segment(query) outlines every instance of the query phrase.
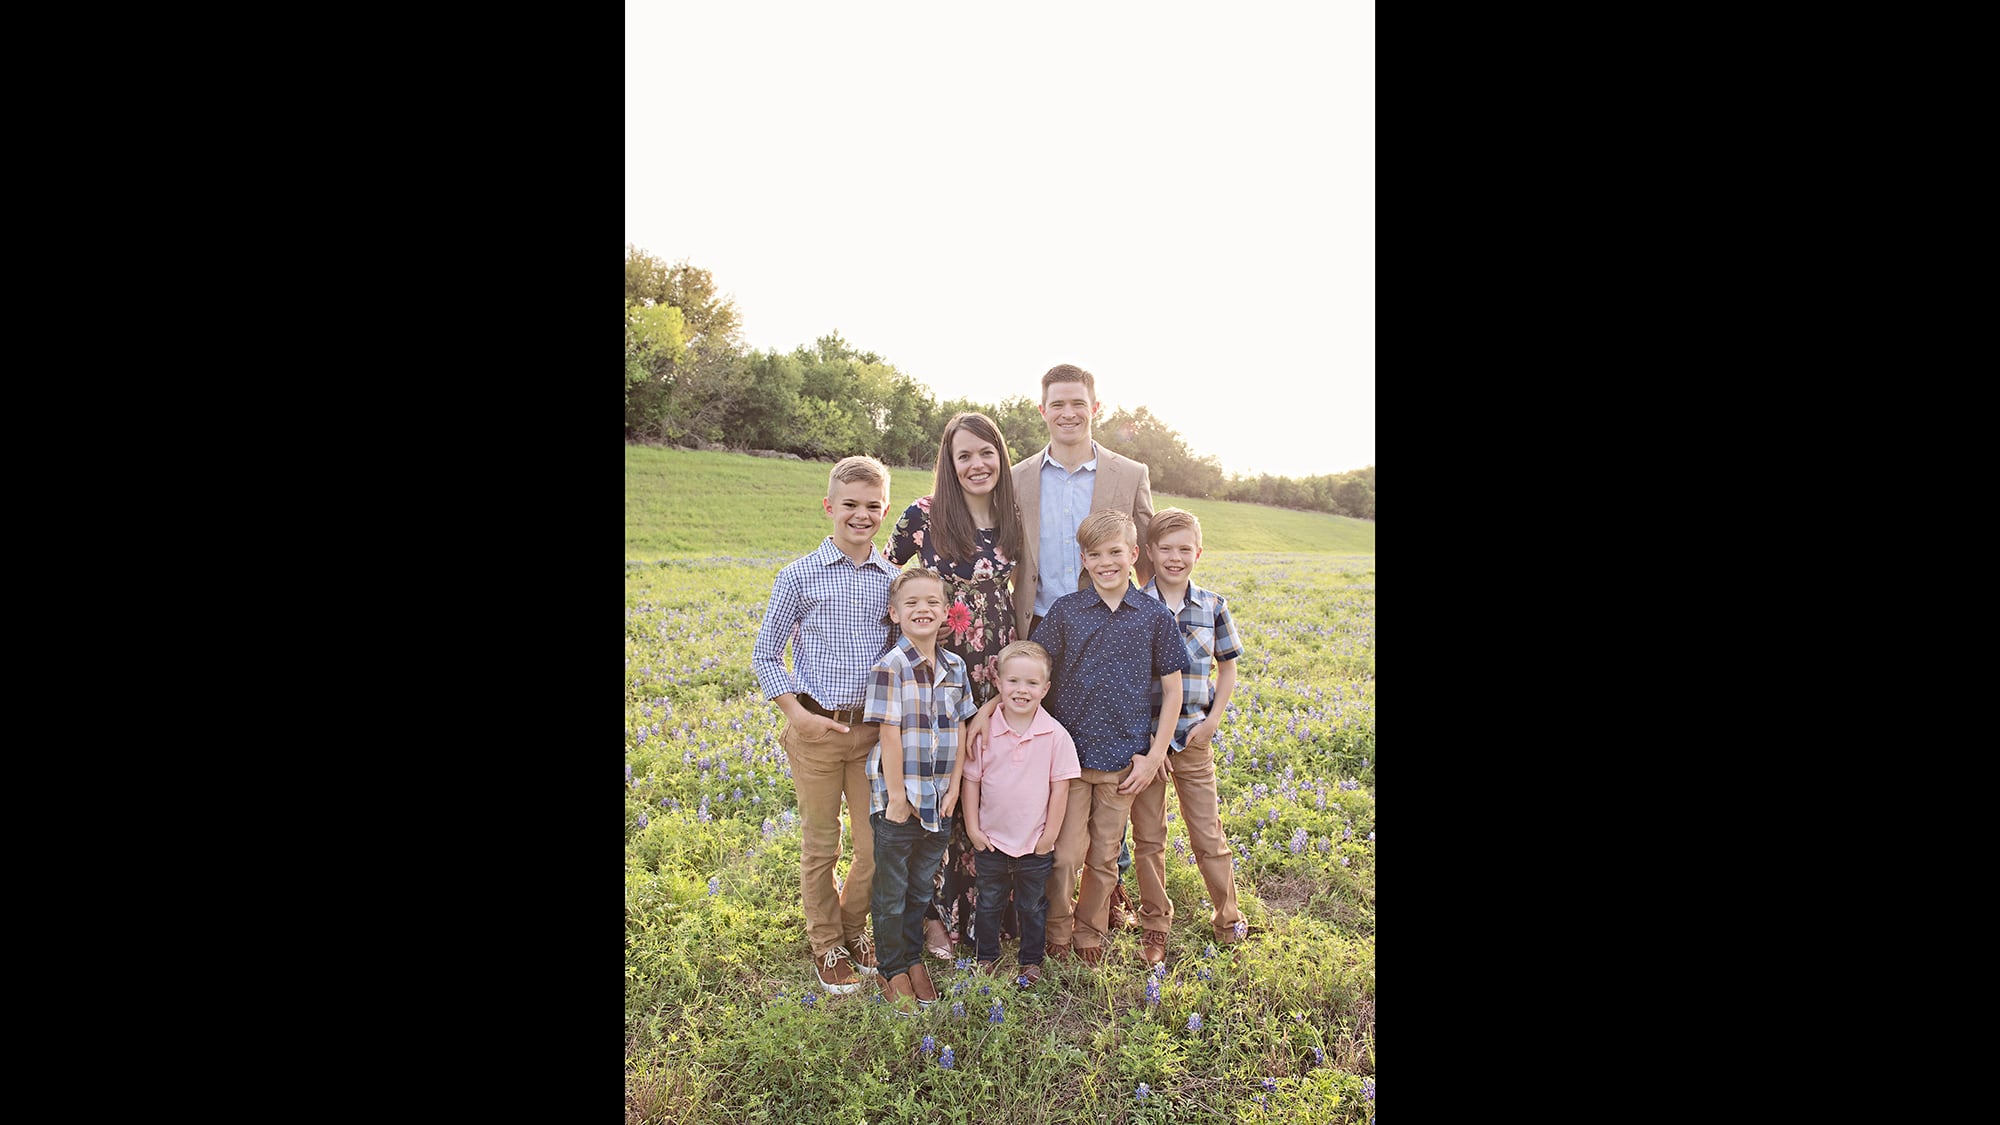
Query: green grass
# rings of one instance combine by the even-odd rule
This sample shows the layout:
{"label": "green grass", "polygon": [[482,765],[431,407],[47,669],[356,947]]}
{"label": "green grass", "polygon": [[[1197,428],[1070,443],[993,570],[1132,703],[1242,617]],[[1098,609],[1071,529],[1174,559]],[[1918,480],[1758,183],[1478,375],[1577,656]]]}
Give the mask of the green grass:
{"label": "green grass", "polygon": [[[1167,876],[1176,919],[1157,1001],[1149,997],[1134,934],[1117,935],[1101,968],[1058,966],[1030,993],[930,961],[943,1001],[917,1018],[894,1017],[869,989],[849,998],[825,995],[812,977],[799,904],[796,805],[777,738],[782,720],[757,690],[748,657],[775,572],[826,534],[817,503],[830,465],[628,447],[625,689],[625,1088],[627,1122],[1101,1122],[1369,1122],[1373,1112],[1375,883],[1374,559],[1372,524],[1250,505],[1191,503],[1208,531],[1197,580],[1228,595],[1246,646],[1236,697],[1216,742],[1224,827],[1238,858],[1237,892],[1253,933],[1243,945],[1209,951],[1202,886],[1177,822],[1170,824]],[[891,499],[905,503],[928,490],[928,472],[897,471]]]}
{"label": "green grass", "polygon": [[[745,454],[626,445],[625,560],[641,560],[805,553],[827,534],[831,523],[820,506],[832,464],[760,458]],[[1179,505],[1202,520],[1204,551],[1324,552],[1374,555],[1376,525],[1371,521],[1236,502],[1190,499],[1155,493],[1155,508]],[[927,469],[892,468],[891,513],[879,542],[885,546],[896,516],[910,503],[932,491],[932,473]]]}

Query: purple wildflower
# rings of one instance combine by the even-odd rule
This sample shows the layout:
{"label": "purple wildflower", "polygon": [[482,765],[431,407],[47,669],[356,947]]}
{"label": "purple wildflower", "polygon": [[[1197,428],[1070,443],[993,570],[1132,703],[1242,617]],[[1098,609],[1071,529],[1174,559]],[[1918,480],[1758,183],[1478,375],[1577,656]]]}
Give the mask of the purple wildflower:
{"label": "purple wildflower", "polygon": [[1268,1092],[1274,1092],[1277,1086],[1275,1079],[1266,1076],[1262,1081],[1263,1089]]}
{"label": "purple wildflower", "polygon": [[963,1002],[955,1002],[952,1006],[951,1013],[956,1018],[963,1018],[965,1014],[965,1008]]}
{"label": "purple wildflower", "polygon": [[1308,833],[1305,827],[1300,827],[1295,830],[1290,842],[1290,849],[1293,855],[1303,854],[1308,842]]}
{"label": "purple wildflower", "polygon": [[927,1034],[922,1041],[922,1052],[927,1056],[935,1050],[935,1038]]}
{"label": "purple wildflower", "polygon": [[1364,1079],[1363,1093],[1365,1098],[1371,1101],[1375,1099],[1375,1084],[1372,1078]]}
{"label": "purple wildflower", "polygon": [[1159,979],[1148,976],[1145,993],[1145,1002],[1149,1005],[1157,1005],[1161,998],[1161,992]]}
{"label": "purple wildflower", "polygon": [[708,895],[713,896],[719,893],[719,877],[712,876],[708,881]]}
{"label": "purple wildflower", "polygon": [[939,1064],[942,1069],[953,1069],[955,1064],[955,1057],[953,1048],[948,1045],[943,1048]]}
{"label": "purple wildflower", "polygon": [[1202,1028],[1203,1022],[1199,1013],[1191,1013],[1187,1022],[1187,1029],[1191,1032],[1199,1032]]}
{"label": "purple wildflower", "polygon": [[1247,935],[1247,921],[1239,920],[1235,925],[1234,929],[1236,937],[1240,940],[1244,939]]}
{"label": "purple wildflower", "polygon": [[1315,1057],[1315,1065],[1322,1065],[1324,1062],[1324,1052],[1322,1047],[1315,1046],[1311,1048]]}
{"label": "purple wildflower", "polygon": [[644,829],[649,825],[649,820],[645,812],[640,812],[637,818],[637,828]]}
{"label": "purple wildflower", "polygon": [[989,1014],[988,1022],[994,1024],[1000,1024],[1004,1023],[1004,1013],[1002,1005],[996,1001]]}
{"label": "purple wildflower", "polygon": [[817,994],[808,992],[802,995],[802,1005],[808,1008],[814,1007],[818,998]]}
{"label": "purple wildflower", "polygon": [[1150,1089],[1147,1083],[1142,1082],[1138,1084],[1135,1093],[1136,1099],[1142,1101],[1147,1099],[1150,1095]]}

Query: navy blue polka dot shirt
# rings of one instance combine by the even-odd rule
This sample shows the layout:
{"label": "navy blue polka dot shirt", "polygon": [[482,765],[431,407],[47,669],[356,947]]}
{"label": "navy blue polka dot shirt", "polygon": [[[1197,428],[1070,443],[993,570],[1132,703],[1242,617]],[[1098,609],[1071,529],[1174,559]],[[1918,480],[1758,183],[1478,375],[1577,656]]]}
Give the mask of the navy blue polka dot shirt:
{"label": "navy blue polka dot shirt", "polygon": [[1048,650],[1053,661],[1052,688],[1043,705],[1072,736],[1083,768],[1111,772],[1122,770],[1149,748],[1156,709],[1152,691],[1159,677],[1184,673],[1190,666],[1176,618],[1159,601],[1137,590],[1129,583],[1118,610],[1112,610],[1093,587],[1058,597],[1030,638]]}

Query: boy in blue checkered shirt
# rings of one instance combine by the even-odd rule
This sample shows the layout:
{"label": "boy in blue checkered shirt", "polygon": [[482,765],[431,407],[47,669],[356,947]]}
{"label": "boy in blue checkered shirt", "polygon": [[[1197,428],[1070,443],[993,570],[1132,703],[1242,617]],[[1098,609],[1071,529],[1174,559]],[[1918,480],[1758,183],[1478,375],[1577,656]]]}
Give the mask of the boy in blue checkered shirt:
{"label": "boy in blue checkered shirt", "polygon": [[1222,830],[1212,742],[1232,694],[1243,646],[1224,597],[1194,584],[1191,577],[1202,552],[1199,518],[1182,508],[1167,508],[1156,512],[1150,525],[1148,550],[1154,571],[1144,590],[1174,614],[1189,656],[1190,668],[1183,676],[1182,705],[1164,768],[1135,800],[1131,816],[1134,862],[1140,894],[1139,920],[1143,930],[1141,959],[1153,964],[1162,962],[1173,913],[1164,880],[1165,792],[1170,776],[1196,863],[1213,908],[1208,924],[1218,944],[1240,941],[1243,929],[1233,877],[1232,851]]}
{"label": "boy in blue checkered shirt", "polygon": [[923,922],[951,836],[961,782],[965,734],[976,711],[964,658],[937,644],[951,601],[937,572],[914,566],[895,577],[888,596],[887,622],[901,629],[901,638],[872,666],[864,720],[878,724],[879,741],[868,757],[874,864],[871,904],[879,972],[890,1001],[903,1013],[934,1004],[939,996],[923,962]]}
{"label": "boy in blue checkered shirt", "polygon": [[[888,647],[890,633],[883,615],[897,568],[873,543],[888,510],[890,478],[887,468],[874,458],[855,455],[833,466],[822,506],[833,528],[815,551],[785,566],[778,574],[753,648],[752,666],[763,693],[786,717],[780,741],[789,762],[801,820],[801,890],[806,933],[819,983],[832,994],[849,994],[861,988],[861,975],[876,975],[876,959],[867,934],[873,862],[869,822],[860,812],[870,793],[864,765],[878,738],[874,725],[862,719],[870,666]],[[847,804],[854,853],[845,884],[836,888],[833,874],[841,856],[842,798]],[[782,658],[789,645],[791,667]]]}

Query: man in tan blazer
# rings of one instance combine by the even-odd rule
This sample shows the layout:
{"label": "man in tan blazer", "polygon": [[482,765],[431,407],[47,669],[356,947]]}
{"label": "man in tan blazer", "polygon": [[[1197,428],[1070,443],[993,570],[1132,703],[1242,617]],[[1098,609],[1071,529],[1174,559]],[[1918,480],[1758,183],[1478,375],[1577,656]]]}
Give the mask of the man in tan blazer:
{"label": "man in tan blazer", "polygon": [[[1110,508],[1128,513],[1136,525],[1140,544],[1146,543],[1153,510],[1148,465],[1100,447],[1092,440],[1092,423],[1102,406],[1095,398],[1093,374],[1073,365],[1061,364],[1043,374],[1040,412],[1049,430],[1049,446],[1012,466],[1014,489],[1023,525],[1023,555],[1013,573],[1017,636],[1026,639],[1055,598],[1086,586],[1075,533],[1084,516]],[[1151,577],[1151,561],[1142,550],[1136,564],[1137,584],[1143,587]]]}

